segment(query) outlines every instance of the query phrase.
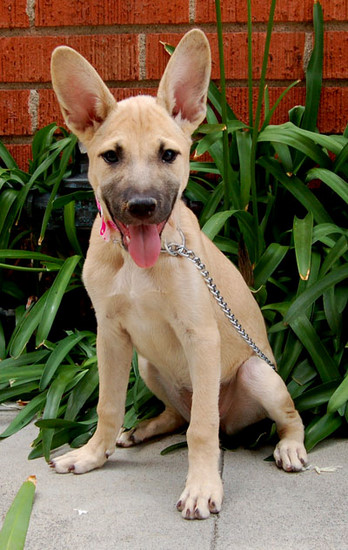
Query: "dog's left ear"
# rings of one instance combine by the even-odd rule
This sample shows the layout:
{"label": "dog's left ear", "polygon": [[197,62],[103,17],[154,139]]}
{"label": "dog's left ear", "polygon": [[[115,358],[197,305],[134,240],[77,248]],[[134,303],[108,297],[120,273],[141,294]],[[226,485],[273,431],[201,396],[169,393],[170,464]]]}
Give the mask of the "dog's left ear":
{"label": "dog's left ear", "polygon": [[157,98],[157,102],[164,107],[182,128],[185,133],[191,135],[206,116],[206,101],[211,69],[211,57],[209,43],[204,33],[198,29],[194,29],[186,34],[179,43],[169,61],[160,83]]}

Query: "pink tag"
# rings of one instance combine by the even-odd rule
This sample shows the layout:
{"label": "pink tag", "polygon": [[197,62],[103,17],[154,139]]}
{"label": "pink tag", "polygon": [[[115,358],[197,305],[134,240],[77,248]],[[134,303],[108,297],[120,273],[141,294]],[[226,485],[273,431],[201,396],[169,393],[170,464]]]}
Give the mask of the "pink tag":
{"label": "pink tag", "polygon": [[100,234],[105,241],[109,241],[111,236],[109,231],[117,231],[118,233],[118,229],[115,223],[111,220],[107,220],[107,222],[105,222],[101,205],[97,198],[95,198],[98,210],[101,216],[101,221]]}

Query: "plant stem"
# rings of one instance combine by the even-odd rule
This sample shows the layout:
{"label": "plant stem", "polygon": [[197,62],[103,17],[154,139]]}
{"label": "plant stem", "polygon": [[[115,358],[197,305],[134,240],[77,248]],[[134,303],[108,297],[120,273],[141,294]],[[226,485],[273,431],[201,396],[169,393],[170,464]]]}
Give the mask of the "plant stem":
{"label": "plant stem", "polygon": [[248,92],[249,114],[249,126],[252,127],[253,125],[253,92],[252,69],[252,29],[251,6],[251,0],[247,0],[248,14],[248,22],[247,26],[248,30]]}
{"label": "plant stem", "polygon": [[[222,123],[227,126],[227,109],[226,90],[225,69],[224,62],[223,39],[221,12],[221,7],[220,0],[215,0],[216,13],[219,56],[220,77],[221,93],[221,109]],[[224,207],[227,211],[230,207],[238,208],[237,204],[231,205],[232,191],[230,188],[230,183],[228,178],[229,168],[229,152],[228,133],[226,128],[223,132],[223,155],[224,177]]]}
{"label": "plant stem", "polygon": [[[256,162],[256,153],[262,106],[263,97],[268,60],[269,50],[272,32],[275,7],[276,5],[276,0],[272,0],[267,30],[263,60],[258,95],[254,124],[252,132],[251,161],[251,184],[252,204],[256,243],[256,261],[260,256],[262,243],[261,242],[262,236],[259,230],[259,221],[257,196],[256,179],[256,172],[255,168]],[[251,13],[248,13],[249,24],[251,24]]]}

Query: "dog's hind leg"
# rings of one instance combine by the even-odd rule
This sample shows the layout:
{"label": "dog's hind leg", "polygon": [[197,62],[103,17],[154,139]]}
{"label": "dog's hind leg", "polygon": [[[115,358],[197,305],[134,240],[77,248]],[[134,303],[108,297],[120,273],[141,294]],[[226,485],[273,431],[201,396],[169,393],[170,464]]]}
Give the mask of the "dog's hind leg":
{"label": "dog's hind leg", "polygon": [[139,371],[147,386],[165,405],[165,410],[156,417],[140,422],[138,426],[130,430],[121,430],[116,441],[117,446],[122,447],[128,447],[142,443],[144,441],[160,435],[171,433],[185,425],[186,421],[181,415],[173,406],[169,401],[167,394],[161,382],[159,375],[158,370],[146,360],[138,355]]}
{"label": "dog's hind leg", "polygon": [[296,410],[293,402],[284,382],[278,374],[273,370],[260,358],[252,356],[240,367],[233,385],[230,410],[222,421],[223,430],[227,433],[233,433],[246,426],[266,416],[275,421],[280,440],[275,449],[274,454],[277,466],[287,471],[300,471],[307,462],[307,455],[304,445],[304,428],[299,414]]}

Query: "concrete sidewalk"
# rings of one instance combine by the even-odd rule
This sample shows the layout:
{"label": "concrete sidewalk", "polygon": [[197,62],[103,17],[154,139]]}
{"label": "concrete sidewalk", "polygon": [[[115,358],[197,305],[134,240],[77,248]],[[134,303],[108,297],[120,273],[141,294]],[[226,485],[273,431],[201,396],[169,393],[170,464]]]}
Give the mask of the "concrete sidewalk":
{"label": "concrete sidewalk", "polygon": [[[318,474],[313,468],[299,474],[288,474],[277,469],[274,464],[262,460],[272,452],[268,447],[255,451],[239,450],[235,452],[225,451],[222,455],[222,468],[225,496],[222,513],[205,521],[184,521],[174,506],[184,486],[187,467],[187,449],[163,456],[159,452],[169,445],[183,440],[184,436],[176,435],[145,445],[128,449],[118,449],[103,468],[84,475],[58,475],[48,467],[43,459],[27,461],[31,443],[39,430],[32,424],[15,435],[0,443],[0,481],[1,485],[0,524],[22,482],[30,475],[37,475],[37,488],[25,550],[160,550],[291,550],[348,550],[348,441],[332,441],[324,443],[311,453],[310,462],[313,466],[324,467],[341,466],[335,471]],[[13,412],[0,411],[0,434],[13,418]]]}

